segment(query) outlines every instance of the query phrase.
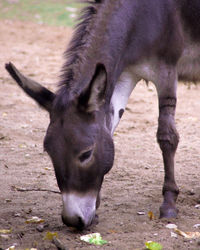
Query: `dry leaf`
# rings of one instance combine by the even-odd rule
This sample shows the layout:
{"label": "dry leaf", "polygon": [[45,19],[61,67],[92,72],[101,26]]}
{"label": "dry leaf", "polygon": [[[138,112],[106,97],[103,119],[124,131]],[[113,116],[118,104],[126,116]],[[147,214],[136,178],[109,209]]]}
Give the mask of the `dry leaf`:
{"label": "dry leaf", "polygon": [[45,167],[45,170],[49,170],[50,172],[51,168],[47,167]]}
{"label": "dry leaf", "polygon": [[148,214],[148,216],[150,220],[154,220],[155,218],[154,213],[151,211],[149,211]]}
{"label": "dry leaf", "polygon": [[3,239],[8,240],[10,237],[6,234],[0,234],[0,239]]}
{"label": "dry leaf", "polygon": [[7,250],[15,250],[15,246],[12,246],[6,249]]}
{"label": "dry leaf", "polygon": [[37,224],[45,222],[44,221],[44,219],[42,219],[36,216],[31,217],[30,219],[26,220],[27,225],[28,224],[33,223]]}
{"label": "dry leaf", "polygon": [[184,232],[178,229],[174,229],[175,232],[180,235],[188,239],[195,239],[200,238],[200,232]]}
{"label": "dry leaf", "polygon": [[11,229],[7,230],[9,229],[0,229],[0,233],[4,234],[8,234],[12,232],[12,230]]}
{"label": "dry leaf", "polygon": [[47,232],[44,238],[44,240],[48,240],[52,241],[54,237],[57,238],[58,237],[58,233],[56,232]]}
{"label": "dry leaf", "polygon": [[107,231],[110,233],[114,233],[112,234],[116,233],[118,233],[116,232],[118,231],[111,229]]}
{"label": "dry leaf", "polygon": [[35,248],[30,248],[32,249],[27,248],[24,250],[38,250]]}

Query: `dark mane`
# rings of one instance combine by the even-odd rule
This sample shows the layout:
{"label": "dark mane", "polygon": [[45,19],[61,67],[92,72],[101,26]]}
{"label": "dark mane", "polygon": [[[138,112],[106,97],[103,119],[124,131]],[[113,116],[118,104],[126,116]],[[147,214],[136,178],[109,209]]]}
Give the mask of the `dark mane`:
{"label": "dark mane", "polygon": [[61,86],[69,87],[71,82],[73,82],[75,74],[74,70],[74,66],[80,64],[83,60],[83,58],[82,53],[87,43],[88,38],[92,27],[94,18],[97,13],[99,4],[100,4],[105,0],[93,0],[89,1],[83,1],[89,5],[82,9],[80,18],[78,20],[79,22],[75,29],[72,39],[67,49],[64,54],[65,62],[62,68],[61,79],[59,85],[59,86],[63,87]]}

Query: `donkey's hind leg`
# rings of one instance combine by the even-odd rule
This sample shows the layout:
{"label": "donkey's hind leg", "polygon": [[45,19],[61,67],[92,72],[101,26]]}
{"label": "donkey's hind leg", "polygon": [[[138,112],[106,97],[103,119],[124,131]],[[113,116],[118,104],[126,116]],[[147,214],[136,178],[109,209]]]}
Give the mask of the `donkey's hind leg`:
{"label": "donkey's hind leg", "polygon": [[176,70],[174,66],[164,65],[161,69],[159,73],[159,78],[156,84],[158,94],[159,102],[159,114],[157,136],[157,140],[160,146],[162,152],[165,172],[163,190],[164,201],[160,208],[160,217],[171,218],[177,216],[178,212],[175,204],[178,196],[179,190],[176,184],[174,174],[174,158],[175,154],[178,144],[179,140],[179,136],[175,126],[174,115],[175,117],[176,101],[176,91],[177,79]]}

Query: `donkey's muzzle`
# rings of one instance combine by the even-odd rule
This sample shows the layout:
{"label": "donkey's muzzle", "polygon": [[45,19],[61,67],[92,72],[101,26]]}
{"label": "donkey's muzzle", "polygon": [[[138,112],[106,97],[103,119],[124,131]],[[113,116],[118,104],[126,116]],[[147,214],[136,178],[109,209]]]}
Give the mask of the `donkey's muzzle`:
{"label": "donkey's muzzle", "polygon": [[74,227],[80,230],[82,230],[87,227],[91,225],[95,217],[96,207],[96,196],[89,193],[85,195],[74,193],[69,193],[71,194],[64,193],[63,195],[62,193],[63,202],[63,206],[62,219],[63,223],[70,227]]}

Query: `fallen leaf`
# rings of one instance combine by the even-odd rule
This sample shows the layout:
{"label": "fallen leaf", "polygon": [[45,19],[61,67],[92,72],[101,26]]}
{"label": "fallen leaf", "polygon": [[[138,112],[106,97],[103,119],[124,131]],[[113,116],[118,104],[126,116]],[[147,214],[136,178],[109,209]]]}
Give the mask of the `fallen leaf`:
{"label": "fallen leaf", "polygon": [[174,229],[177,234],[179,234],[179,235],[184,237],[188,239],[195,239],[200,238],[200,232],[184,232],[176,228],[177,229]]}
{"label": "fallen leaf", "polygon": [[99,245],[103,245],[107,243],[107,241],[102,239],[101,235],[99,234],[101,233],[94,233],[86,235],[80,237],[81,240],[87,242],[91,244]]}
{"label": "fallen leaf", "polygon": [[5,199],[6,203],[9,203],[13,201],[10,199]]}
{"label": "fallen leaf", "polygon": [[12,232],[12,230],[10,229],[0,229],[0,233],[4,234],[8,234]]}
{"label": "fallen leaf", "polygon": [[27,248],[24,250],[38,250],[35,248],[30,248],[32,249]]}
{"label": "fallen leaf", "polygon": [[107,231],[110,233],[114,233],[112,234],[116,233],[118,233],[116,232],[118,231],[111,229]]}
{"label": "fallen leaf", "polygon": [[44,221],[44,219],[42,219],[36,216],[35,216],[31,217],[31,218],[26,220],[27,225],[28,224],[33,223],[37,224],[45,222]]}
{"label": "fallen leaf", "polygon": [[44,240],[48,240],[52,241],[55,236],[57,238],[58,237],[58,233],[56,232],[47,232],[44,238]]}
{"label": "fallen leaf", "polygon": [[198,117],[194,117],[190,116],[192,117],[188,117],[188,121],[189,120],[196,122],[198,121]]}
{"label": "fallen leaf", "polygon": [[10,237],[6,234],[0,234],[0,239],[3,239],[8,240]]}
{"label": "fallen leaf", "polygon": [[6,249],[4,250],[15,250],[15,246],[12,246]]}
{"label": "fallen leaf", "polygon": [[50,172],[51,168],[47,167],[45,167],[45,170],[49,170]]}
{"label": "fallen leaf", "polygon": [[38,250],[35,248],[30,248],[32,249],[27,248],[24,250]]}
{"label": "fallen leaf", "polygon": [[149,211],[148,214],[148,216],[150,220],[154,220],[155,218],[154,213],[151,211]]}
{"label": "fallen leaf", "polygon": [[149,241],[145,243],[146,248],[150,250],[162,250],[163,248],[161,244],[156,242],[150,241]]}

